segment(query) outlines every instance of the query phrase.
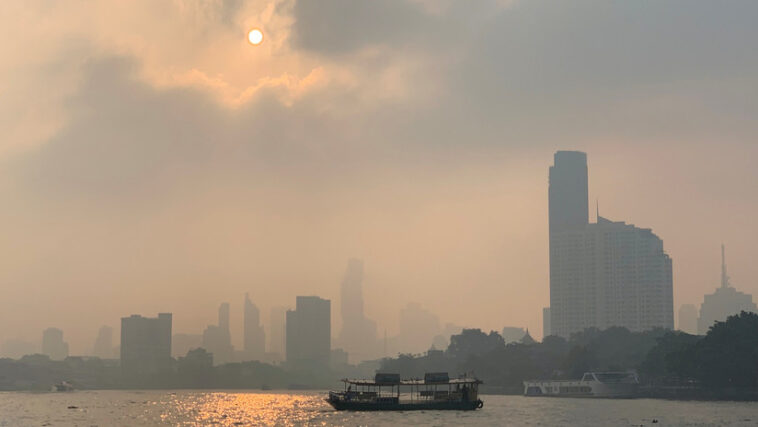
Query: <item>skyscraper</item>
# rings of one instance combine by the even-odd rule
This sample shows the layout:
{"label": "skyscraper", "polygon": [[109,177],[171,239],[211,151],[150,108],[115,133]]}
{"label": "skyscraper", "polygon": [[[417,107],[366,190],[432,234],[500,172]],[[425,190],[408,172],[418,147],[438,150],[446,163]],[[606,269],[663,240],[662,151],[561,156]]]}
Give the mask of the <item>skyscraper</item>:
{"label": "skyscraper", "polygon": [[314,296],[296,296],[296,310],[288,310],[286,314],[286,358],[287,364],[293,367],[314,368],[326,368],[330,366],[331,341],[331,326],[330,301]]}
{"label": "skyscraper", "polygon": [[365,317],[362,282],[363,282],[363,262],[358,259],[350,259],[341,286],[341,300],[340,305],[342,321],[342,328],[338,342],[348,353],[350,360],[358,362],[376,357],[378,352],[376,325],[373,321]]}
{"label": "skyscraper", "polygon": [[657,327],[673,329],[673,283],[671,258],[664,252],[662,240],[649,229],[644,229],[622,222],[616,222],[597,216],[597,223],[588,223],[587,202],[587,172],[585,153],[560,151],[555,154],[555,165],[550,168],[549,188],[550,240],[550,333],[565,337],[590,327],[603,329],[613,326],[625,327],[633,331],[640,331]]}
{"label": "skyscraper", "polygon": [[230,322],[230,308],[229,303],[225,303],[220,304],[218,311],[218,325],[208,325],[203,333],[202,345],[204,349],[213,354],[213,360],[215,364],[221,364],[233,362],[234,349],[231,343]]}
{"label": "skyscraper", "polygon": [[581,229],[589,222],[588,205],[588,170],[586,153],[575,151],[557,151],[554,156],[554,165],[549,168],[549,231],[552,240],[554,233],[569,230]]}
{"label": "skyscraper", "polygon": [[121,318],[121,341],[120,354],[122,371],[127,375],[150,375],[158,373],[170,367],[171,357],[172,313],[159,313],[157,318],[148,318],[137,315]]}
{"label": "skyscraper", "polygon": [[263,361],[265,353],[265,333],[260,323],[260,313],[258,308],[251,301],[248,294],[245,294],[244,310],[243,315],[243,344],[244,358],[247,360],[254,360]]}
{"label": "skyscraper", "polygon": [[56,328],[48,328],[43,331],[42,342],[42,353],[50,357],[51,360],[62,360],[69,356],[69,349],[68,344],[63,339],[63,331]]}
{"label": "skyscraper", "polygon": [[738,314],[742,311],[757,312],[758,310],[752,299],[752,295],[740,292],[731,286],[730,279],[727,273],[725,254],[725,249],[722,244],[721,250],[722,260],[721,285],[714,293],[704,296],[704,301],[701,306],[700,313],[697,323],[698,334],[705,335],[713,324],[717,321],[725,321],[728,316]]}

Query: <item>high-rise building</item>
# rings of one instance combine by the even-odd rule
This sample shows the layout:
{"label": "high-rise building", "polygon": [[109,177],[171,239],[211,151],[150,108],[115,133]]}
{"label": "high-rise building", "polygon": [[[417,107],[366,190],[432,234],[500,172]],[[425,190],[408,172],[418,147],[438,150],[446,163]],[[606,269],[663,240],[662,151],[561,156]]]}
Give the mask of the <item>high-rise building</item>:
{"label": "high-rise building", "polygon": [[108,326],[102,326],[99,331],[93,347],[93,355],[102,359],[108,359],[115,358],[112,339],[113,329]]}
{"label": "high-rise building", "polygon": [[247,360],[254,360],[263,361],[265,354],[265,333],[263,328],[260,324],[260,312],[256,305],[254,305],[250,299],[248,293],[245,296],[243,319],[243,344],[244,358]]}
{"label": "high-rise building", "polygon": [[588,170],[586,153],[575,151],[557,151],[554,156],[554,165],[549,168],[549,231],[552,239],[554,233],[563,231],[581,229],[589,223],[588,202]]}
{"label": "high-rise building", "polygon": [[349,259],[347,269],[341,287],[341,300],[340,304],[342,323],[342,328],[339,339],[337,341],[348,354],[351,361],[356,363],[377,357],[379,351],[377,337],[376,324],[365,316],[362,284],[363,280],[363,261],[358,259]]}
{"label": "high-rise building", "polygon": [[286,358],[287,364],[294,367],[323,368],[330,366],[331,341],[331,318],[330,301],[316,296],[296,296],[296,310],[288,310],[286,314]]}
{"label": "high-rise building", "polygon": [[700,310],[700,314],[697,324],[698,334],[705,335],[713,324],[717,321],[725,321],[728,316],[738,314],[742,311],[754,312],[758,312],[756,305],[752,299],[752,295],[740,292],[731,286],[730,279],[727,272],[724,247],[723,244],[721,248],[722,260],[721,285],[713,294],[705,295]]}
{"label": "high-rise building", "polygon": [[698,311],[696,307],[692,304],[684,304],[680,306],[678,314],[678,330],[690,334],[696,334],[698,333],[697,329]]}
{"label": "high-rise building", "polygon": [[268,339],[268,349],[271,354],[280,356],[278,358],[283,358],[286,351],[286,315],[287,309],[284,307],[274,307],[270,309],[268,327],[269,328]]}
{"label": "high-rise building", "polygon": [[42,342],[42,353],[50,357],[51,360],[62,360],[69,356],[69,349],[68,344],[63,339],[63,333],[60,329],[54,328],[48,328],[43,331]]}
{"label": "high-rise building", "polygon": [[170,368],[171,361],[172,313],[159,313],[157,318],[148,318],[137,315],[121,318],[121,343],[120,350],[121,366],[124,373],[128,375],[152,375]]}
{"label": "high-rise building", "polygon": [[549,210],[550,218],[550,334],[566,337],[590,327],[603,329],[613,326],[625,327],[633,331],[641,331],[657,327],[673,329],[673,282],[671,258],[664,252],[662,240],[649,229],[644,229],[622,222],[616,222],[597,216],[597,222],[590,224],[587,218],[587,167],[585,153],[560,151],[555,154],[555,165],[550,168]]}
{"label": "high-rise building", "polygon": [[215,364],[221,364],[233,362],[234,356],[234,349],[231,343],[230,322],[230,304],[225,302],[220,305],[218,311],[218,325],[208,325],[203,333],[202,346],[204,349],[213,354],[213,360]]}

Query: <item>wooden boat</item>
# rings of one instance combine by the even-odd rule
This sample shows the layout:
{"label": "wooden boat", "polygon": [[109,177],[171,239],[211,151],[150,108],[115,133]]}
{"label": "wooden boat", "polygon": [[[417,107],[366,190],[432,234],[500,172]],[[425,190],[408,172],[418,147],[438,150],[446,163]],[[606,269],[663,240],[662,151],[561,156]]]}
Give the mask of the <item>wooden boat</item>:
{"label": "wooden boat", "polygon": [[478,386],[483,383],[476,378],[463,377],[450,380],[447,373],[426,373],[424,379],[413,379],[401,380],[398,374],[377,373],[374,379],[342,379],[345,387],[343,391],[330,391],[326,401],[337,410],[372,411],[438,410],[474,410],[483,407],[483,403],[478,397]]}

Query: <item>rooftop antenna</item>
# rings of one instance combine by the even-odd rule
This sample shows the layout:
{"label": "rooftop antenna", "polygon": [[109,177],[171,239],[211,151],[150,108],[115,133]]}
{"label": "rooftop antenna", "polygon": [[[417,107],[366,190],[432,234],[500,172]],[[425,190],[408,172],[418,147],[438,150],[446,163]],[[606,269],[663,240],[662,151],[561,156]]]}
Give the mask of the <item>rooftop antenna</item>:
{"label": "rooftop antenna", "polygon": [[722,269],[721,286],[722,288],[726,288],[730,285],[729,281],[729,277],[727,273],[727,268],[725,260],[725,247],[723,243],[722,243],[721,247],[722,263]]}

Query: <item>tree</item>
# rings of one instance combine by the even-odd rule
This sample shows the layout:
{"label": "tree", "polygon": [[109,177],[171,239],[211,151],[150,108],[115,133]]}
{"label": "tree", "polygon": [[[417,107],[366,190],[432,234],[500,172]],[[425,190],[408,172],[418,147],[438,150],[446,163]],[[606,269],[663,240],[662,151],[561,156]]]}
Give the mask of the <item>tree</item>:
{"label": "tree", "polygon": [[451,336],[449,345],[446,353],[450,357],[463,361],[472,355],[482,355],[491,352],[496,349],[501,349],[505,347],[504,341],[502,337],[499,333],[492,331],[488,334],[483,333],[480,329],[464,329],[460,334]]}
{"label": "tree", "polygon": [[758,387],[758,314],[743,311],[738,315],[728,317],[725,322],[716,322],[709,330],[705,337],[696,344],[690,357],[694,359],[692,364],[695,368],[694,376],[707,385],[721,387]]}

